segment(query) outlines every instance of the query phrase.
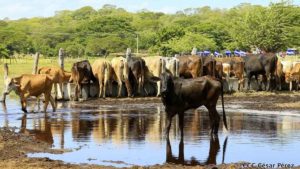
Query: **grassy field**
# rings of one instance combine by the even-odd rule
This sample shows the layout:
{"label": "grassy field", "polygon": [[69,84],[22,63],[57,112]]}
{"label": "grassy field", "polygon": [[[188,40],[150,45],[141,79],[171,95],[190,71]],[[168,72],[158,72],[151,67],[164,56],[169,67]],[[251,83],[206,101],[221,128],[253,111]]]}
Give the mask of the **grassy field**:
{"label": "grassy field", "polygon": [[[3,67],[4,63],[8,63],[9,72],[9,76],[11,77],[15,77],[20,75],[23,74],[31,74],[33,71],[34,59],[31,57],[25,57],[21,59],[1,59],[0,62],[0,86],[0,90],[2,93],[4,82],[3,83],[4,76],[4,71]],[[48,66],[59,66],[58,63],[58,59],[56,58],[50,59],[52,58],[45,58],[41,57],[39,60],[39,67]],[[65,58],[65,69],[66,71],[70,71],[72,64],[75,62],[84,59],[77,59]],[[87,59],[91,62],[89,63],[94,63],[92,62],[98,58],[89,58]]]}

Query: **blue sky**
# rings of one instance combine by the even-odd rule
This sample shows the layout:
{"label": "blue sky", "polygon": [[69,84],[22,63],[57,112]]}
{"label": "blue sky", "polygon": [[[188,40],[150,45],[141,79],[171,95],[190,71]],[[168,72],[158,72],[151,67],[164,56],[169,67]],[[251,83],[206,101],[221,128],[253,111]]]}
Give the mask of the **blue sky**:
{"label": "blue sky", "polygon": [[[147,9],[153,11],[158,11],[168,13],[174,13],[177,11],[192,7],[210,6],[213,8],[230,8],[244,2],[254,4],[258,4],[266,6],[271,2],[277,2],[281,0],[0,0],[0,19],[7,17],[11,19],[27,18],[34,17],[44,17],[53,16],[56,11],[67,9],[72,10],[80,8],[84,6],[91,6],[95,9],[99,9],[105,4],[112,4],[125,9],[129,11],[134,12],[143,9]],[[294,4],[300,5],[300,0],[293,0]]]}

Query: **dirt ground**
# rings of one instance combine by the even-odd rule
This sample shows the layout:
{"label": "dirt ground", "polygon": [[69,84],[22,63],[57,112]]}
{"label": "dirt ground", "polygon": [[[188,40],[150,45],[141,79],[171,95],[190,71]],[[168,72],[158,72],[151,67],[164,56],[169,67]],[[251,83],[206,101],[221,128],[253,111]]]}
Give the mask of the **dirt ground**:
{"label": "dirt ground", "polygon": [[[13,128],[0,128],[0,168],[57,168],[61,169],[72,168],[103,169],[109,169],[113,167],[94,165],[89,165],[85,164],[77,165],[65,163],[61,161],[53,160],[46,158],[29,158],[25,155],[28,153],[39,152],[64,153],[59,150],[52,150],[50,145],[35,139],[28,135],[15,132]],[[245,108],[260,110],[295,110],[300,108],[300,93],[267,93],[261,92],[263,93],[238,93],[225,96],[225,109],[227,104],[231,104],[235,102],[245,102]],[[153,103],[160,104],[160,98],[136,98],[132,99],[126,98],[119,99],[110,98],[103,100],[104,99],[91,100],[87,102],[78,103],[71,105],[78,108],[94,105],[99,105],[107,103],[116,103],[125,106],[127,105],[125,103],[133,102],[138,104]],[[146,166],[133,166],[132,169],[178,169],[180,168],[187,169],[217,168],[228,168],[232,169],[239,168],[243,168],[239,162],[235,164],[226,164],[215,166],[187,166],[166,164],[162,165]]]}

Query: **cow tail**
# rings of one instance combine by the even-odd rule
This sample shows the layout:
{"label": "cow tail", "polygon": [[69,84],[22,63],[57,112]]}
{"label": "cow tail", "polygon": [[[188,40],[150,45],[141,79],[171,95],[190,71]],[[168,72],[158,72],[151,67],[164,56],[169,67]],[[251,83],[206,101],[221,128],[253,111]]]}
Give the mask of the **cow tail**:
{"label": "cow tail", "polygon": [[222,79],[220,79],[221,85],[221,96],[222,102],[223,116],[223,122],[225,126],[226,130],[228,130],[226,117],[224,105],[224,94],[223,83]]}
{"label": "cow tail", "polygon": [[200,77],[203,76],[204,73],[203,72],[204,67],[203,69],[204,64],[202,56],[200,56],[201,64],[201,70]]}
{"label": "cow tail", "polygon": [[144,90],[144,85],[145,71],[145,63],[142,59],[140,62],[141,70],[141,86]]}
{"label": "cow tail", "polygon": [[176,70],[175,71],[176,77],[179,77],[179,59],[176,58],[175,61],[176,69],[175,67]]}
{"label": "cow tail", "polygon": [[216,77],[216,62],[217,61],[213,60],[213,77]]}

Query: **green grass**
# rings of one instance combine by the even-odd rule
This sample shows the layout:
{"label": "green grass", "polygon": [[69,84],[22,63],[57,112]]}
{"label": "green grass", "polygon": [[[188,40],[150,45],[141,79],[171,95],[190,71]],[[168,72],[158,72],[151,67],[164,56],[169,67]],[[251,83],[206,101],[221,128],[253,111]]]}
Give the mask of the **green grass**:
{"label": "green grass", "polygon": [[[0,62],[0,91],[2,94],[4,83],[4,68],[3,70],[4,63],[8,63],[9,72],[9,76],[11,77],[15,77],[20,75],[23,74],[31,74],[33,70],[34,59],[33,58],[28,56],[20,59],[1,59]],[[58,59],[56,58],[45,58],[41,57],[39,60],[39,67],[48,66],[59,66],[58,63]],[[72,64],[77,61],[82,60],[83,60],[83,58],[79,59],[67,58],[65,58],[65,69],[66,71],[70,71]],[[91,64],[98,58],[94,57],[90,57],[92,58],[88,58]],[[106,59],[111,59],[111,57],[109,57]]]}

